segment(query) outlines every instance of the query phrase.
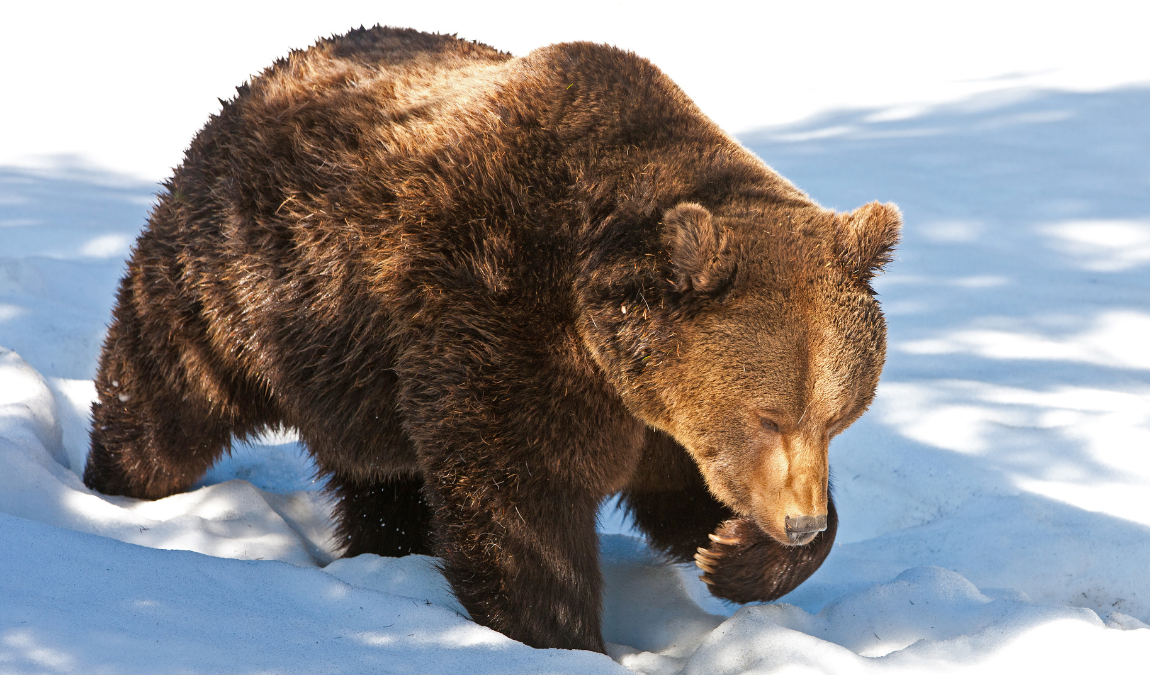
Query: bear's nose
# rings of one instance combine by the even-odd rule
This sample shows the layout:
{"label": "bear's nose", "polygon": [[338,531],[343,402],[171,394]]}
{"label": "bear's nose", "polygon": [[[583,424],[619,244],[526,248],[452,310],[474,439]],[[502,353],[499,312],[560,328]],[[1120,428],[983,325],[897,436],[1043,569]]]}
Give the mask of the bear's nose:
{"label": "bear's nose", "polygon": [[820,532],[825,530],[827,526],[827,515],[803,516],[798,517],[786,516],[785,521],[785,527],[788,538],[793,545],[802,545],[808,543]]}

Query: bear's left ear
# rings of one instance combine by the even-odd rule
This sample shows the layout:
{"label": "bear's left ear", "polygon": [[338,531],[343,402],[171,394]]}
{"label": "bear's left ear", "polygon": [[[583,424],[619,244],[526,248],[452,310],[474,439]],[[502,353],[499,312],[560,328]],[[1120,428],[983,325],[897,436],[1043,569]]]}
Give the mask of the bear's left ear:
{"label": "bear's left ear", "polygon": [[861,207],[850,213],[836,215],[838,222],[838,234],[836,244],[836,252],[843,266],[850,276],[862,283],[867,283],[893,259],[893,251],[899,240],[902,221],[900,210],[892,203],[883,204],[872,202]]}
{"label": "bear's left ear", "polygon": [[708,210],[699,204],[684,202],[665,212],[663,219],[663,235],[664,243],[670,251],[676,289],[682,292],[693,290],[702,293],[712,293],[724,287],[733,275],[734,269],[727,233],[719,227]]}

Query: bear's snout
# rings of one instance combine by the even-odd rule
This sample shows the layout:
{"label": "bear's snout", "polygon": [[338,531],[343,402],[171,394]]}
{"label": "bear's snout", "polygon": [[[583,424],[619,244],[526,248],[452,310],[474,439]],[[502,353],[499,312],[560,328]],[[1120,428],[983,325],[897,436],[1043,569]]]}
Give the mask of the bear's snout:
{"label": "bear's snout", "polygon": [[794,545],[804,545],[810,542],[820,532],[827,529],[827,514],[815,516],[810,515],[797,517],[785,516],[785,529],[789,542]]}
{"label": "bear's snout", "polygon": [[750,516],[763,531],[780,544],[788,547],[807,544],[820,532],[827,528],[828,463],[827,458],[828,434],[818,432],[815,424],[809,429],[790,430],[753,437],[752,444],[758,460],[754,471],[744,478],[743,489],[748,498],[740,512]]}

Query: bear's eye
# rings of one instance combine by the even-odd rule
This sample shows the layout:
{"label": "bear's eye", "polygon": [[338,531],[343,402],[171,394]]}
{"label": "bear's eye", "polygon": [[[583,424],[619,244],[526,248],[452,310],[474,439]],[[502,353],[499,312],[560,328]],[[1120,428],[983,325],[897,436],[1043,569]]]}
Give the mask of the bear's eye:
{"label": "bear's eye", "polygon": [[770,419],[765,417],[761,417],[761,424],[763,429],[770,433],[777,434],[781,434],[780,429],[777,423]]}

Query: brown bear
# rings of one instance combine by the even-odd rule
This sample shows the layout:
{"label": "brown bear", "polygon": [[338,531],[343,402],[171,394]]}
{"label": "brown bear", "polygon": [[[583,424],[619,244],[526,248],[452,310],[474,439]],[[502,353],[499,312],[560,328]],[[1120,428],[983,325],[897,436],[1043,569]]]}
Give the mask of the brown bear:
{"label": "brown bear", "polygon": [[130,258],[100,361],[86,484],[100,492],[152,499],[187,489],[239,438],[270,426],[294,427],[329,481],[345,555],[433,553],[472,619],[532,646],[602,650],[596,516],[603,499],[618,492],[653,546],[680,560],[696,559],[715,595],[737,601],[770,600],[789,592],[818,568],[832,546],[837,519],[828,488],[828,441],[862,414],[872,400],[885,355],[885,322],[868,281],[889,259],[901,225],[896,207],[874,203],[844,215],[822,208],[714,125],[654,65],[625,51],[587,43],[552,45],[519,58],[455,37],[378,27],[324,40],[277,62],[248,84],[196,136],[161,196]]}

